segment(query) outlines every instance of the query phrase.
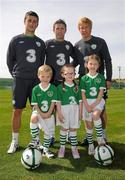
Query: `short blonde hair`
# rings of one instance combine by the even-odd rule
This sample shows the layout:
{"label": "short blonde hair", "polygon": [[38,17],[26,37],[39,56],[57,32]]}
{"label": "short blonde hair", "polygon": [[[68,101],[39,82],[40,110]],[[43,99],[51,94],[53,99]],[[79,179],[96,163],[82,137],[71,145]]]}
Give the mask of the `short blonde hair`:
{"label": "short blonde hair", "polygon": [[80,27],[81,26],[84,24],[88,24],[92,30],[92,22],[89,18],[85,17],[81,17],[78,22],[78,30]]}
{"label": "short blonde hair", "polygon": [[52,68],[48,65],[45,64],[45,65],[40,66],[38,69],[38,76],[42,74],[43,72],[48,73],[52,78],[53,73]]}

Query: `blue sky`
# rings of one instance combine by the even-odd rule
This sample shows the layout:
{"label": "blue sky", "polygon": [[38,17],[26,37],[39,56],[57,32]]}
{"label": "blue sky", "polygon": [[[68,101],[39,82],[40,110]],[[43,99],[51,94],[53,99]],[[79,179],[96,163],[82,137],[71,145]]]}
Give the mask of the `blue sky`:
{"label": "blue sky", "polygon": [[90,18],[93,22],[93,28],[92,35],[99,36],[105,39],[108,45],[112,59],[113,67],[113,78],[118,78],[118,66],[121,66],[121,70],[120,72],[121,78],[125,78],[125,0],[17,0],[0,0],[0,68],[0,77],[11,77],[8,71],[6,64],[6,53],[8,44],[12,37],[18,34],[23,33],[24,29],[24,25],[23,22],[24,16],[27,11],[32,10],[37,12],[40,18],[39,26],[35,34],[39,36],[44,40],[48,39],[53,38],[52,26],[55,21],[60,18],[65,20],[67,24],[68,28],[66,35],[66,39],[72,42],[73,44],[81,38],[77,28],[77,23],[79,18],[85,16]]}

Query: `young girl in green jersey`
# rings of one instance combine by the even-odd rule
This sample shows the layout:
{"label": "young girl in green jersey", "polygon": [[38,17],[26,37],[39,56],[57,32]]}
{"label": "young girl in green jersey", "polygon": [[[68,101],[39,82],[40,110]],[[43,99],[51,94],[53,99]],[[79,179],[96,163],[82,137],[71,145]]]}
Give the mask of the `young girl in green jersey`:
{"label": "young girl in green jersey", "polygon": [[88,57],[86,65],[88,72],[87,74],[82,77],[80,81],[80,85],[82,93],[83,105],[83,118],[85,121],[86,130],[88,143],[89,143],[88,152],[89,155],[94,155],[94,151],[93,136],[92,138],[93,132],[93,124],[94,122],[95,131],[96,129],[97,139],[98,145],[104,145],[105,143],[104,138],[103,140],[102,125],[102,121],[101,123],[100,115],[104,107],[105,102],[103,98],[102,99],[105,87],[105,80],[104,76],[98,73],[98,71],[100,64],[100,58],[96,55],[95,54],[88,56]]}
{"label": "young girl in green jersey", "polygon": [[[38,72],[38,77],[40,81],[40,84],[39,84],[33,88],[32,95],[31,105],[33,105],[33,111],[31,117],[30,124],[30,128],[31,132],[32,140],[29,145],[29,147],[33,147],[40,148],[42,147],[43,151],[43,155],[44,155],[49,158],[51,158],[55,155],[48,150],[49,149],[51,134],[55,129],[55,121],[53,113],[55,105],[55,103],[57,100],[57,91],[55,86],[49,83],[52,77],[52,70],[50,66],[46,65],[43,65],[39,67]],[[44,132],[44,139],[43,146],[40,147],[39,133],[39,129],[42,129]]]}
{"label": "young girl in green jersey", "polygon": [[60,132],[60,148],[58,153],[58,157],[61,158],[63,158],[65,154],[65,146],[66,142],[67,132],[69,130],[70,141],[71,143],[72,154],[75,160],[76,159],[80,158],[80,156],[77,147],[77,130],[79,127],[79,122],[81,115],[81,94],[79,89],[74,80],[75,76],[75,69],[73,65],[71,64],[67,64],[63,66],[61,70],[61,76],[62,76],[64,80],[62,84],[60,84],[57,88],[57,97],[58,101],[57,106],[57,115],[58,123],[61,127]]}

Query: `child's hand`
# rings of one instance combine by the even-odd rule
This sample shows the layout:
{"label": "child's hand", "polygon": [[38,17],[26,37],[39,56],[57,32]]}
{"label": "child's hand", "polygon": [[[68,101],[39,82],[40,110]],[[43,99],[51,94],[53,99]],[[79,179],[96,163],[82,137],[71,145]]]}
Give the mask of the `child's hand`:
{"label": "child's hand", "polygon": [[86,108],[89,113],[92,112],[92,109],[90,105],[87,105]]}
{"label": "child's hand", "polygon": [[94,103],[90,105],[91,109],[93,110],[95,107],[95,103]]}

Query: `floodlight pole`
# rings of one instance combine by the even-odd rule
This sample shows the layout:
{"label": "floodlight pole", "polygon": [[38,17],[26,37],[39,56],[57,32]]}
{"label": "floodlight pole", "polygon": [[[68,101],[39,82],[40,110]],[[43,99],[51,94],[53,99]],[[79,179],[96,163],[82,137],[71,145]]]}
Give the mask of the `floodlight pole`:
{"label": "floodlight pole", "polygon": [[121,87],[121,66],[118,66],[119,76],[119,90]]}

